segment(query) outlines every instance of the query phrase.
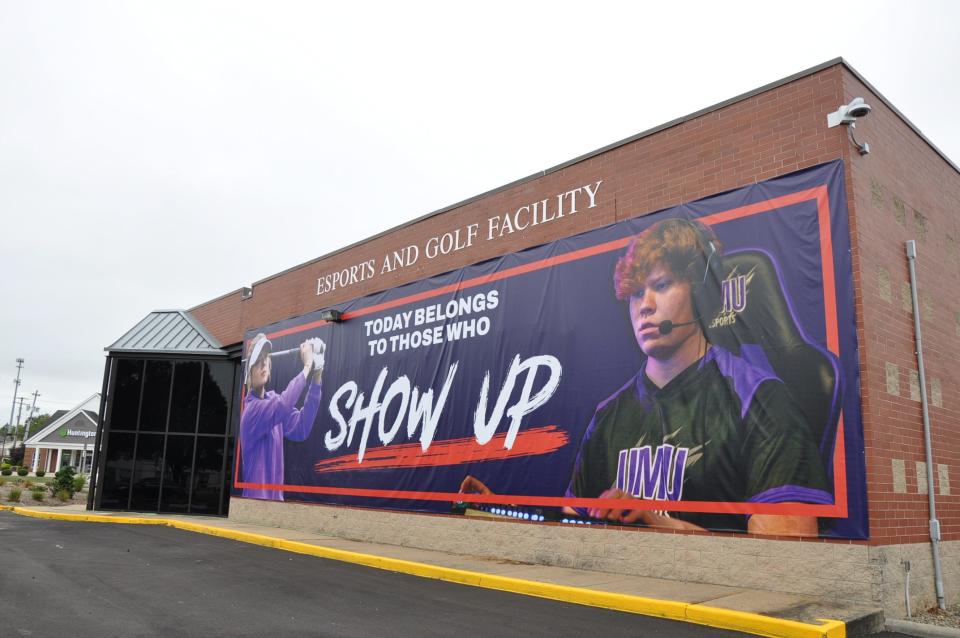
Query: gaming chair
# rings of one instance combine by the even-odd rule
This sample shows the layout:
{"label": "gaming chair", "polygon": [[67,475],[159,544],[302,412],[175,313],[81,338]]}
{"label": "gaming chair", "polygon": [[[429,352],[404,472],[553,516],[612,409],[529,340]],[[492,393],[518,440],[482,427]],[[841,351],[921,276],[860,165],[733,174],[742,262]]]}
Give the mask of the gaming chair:
{"label": "gaming chair", "polygon": [[[786,384],[818,444],[828,477],[833,478],[833,455],[837,425],[840,411],[841,377],[836,356],[809,338],[798,324],[792,302],[785,296],[782,278],[774,258],[763,250],[752,249],[727,253],[722,259],[725,280],[720,286],[726,290],[724,307],[704,328],[708,340],[741,357],[757,367],[771,371]],[[737,278],[742,276],[746,285],[737,287]]]}

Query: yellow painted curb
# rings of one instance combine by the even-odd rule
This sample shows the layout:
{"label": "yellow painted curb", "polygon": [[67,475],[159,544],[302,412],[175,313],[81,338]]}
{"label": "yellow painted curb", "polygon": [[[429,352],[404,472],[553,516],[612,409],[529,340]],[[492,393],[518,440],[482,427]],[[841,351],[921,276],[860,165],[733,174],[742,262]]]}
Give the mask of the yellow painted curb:
{"label": "yellow painted curb", "polygon": [[690,603],[687,607],[687,620],[695,623],[760,635],[784,638],[806,638],[812,636],[824,638],[846,638],[845,622],[823,619],[824,625],[817,625],[745,612],[725,609]]}
{"label": "yellow painted curb", "polygon": [[74,514],[32,510],[21,507],[0,505],[0,509],[35,518],[87,522],[170,526],[179,529],[282,550],[428,578],[566,602],[682,621],[776,638],[846,638],[846,627],[843,621],[819,619],[822,624],[818,625],[697,604],[655,599],[481,573],[337,549],[173,519],[87,514]]}

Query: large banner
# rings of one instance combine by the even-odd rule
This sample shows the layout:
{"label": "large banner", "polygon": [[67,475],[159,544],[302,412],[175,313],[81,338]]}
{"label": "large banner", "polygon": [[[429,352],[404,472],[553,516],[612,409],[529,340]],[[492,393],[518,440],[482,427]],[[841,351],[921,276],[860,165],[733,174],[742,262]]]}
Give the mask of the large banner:
{"label": "large banner", "polygon": [[246,334],[242,406],[233,496],[598,525],[629,525],[863,539],[868,537],[858,358],[843,164],[835,162],[504,256],[344,304],[339,323],[314,313],[268,326]]}

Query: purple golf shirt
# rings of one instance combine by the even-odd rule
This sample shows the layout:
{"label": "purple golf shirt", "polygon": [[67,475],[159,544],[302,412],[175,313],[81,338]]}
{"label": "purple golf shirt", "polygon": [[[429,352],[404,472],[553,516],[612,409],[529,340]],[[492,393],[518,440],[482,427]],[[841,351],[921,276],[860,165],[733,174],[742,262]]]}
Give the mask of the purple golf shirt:
{"label": "purple golf shirt", "polygon": [[[302,410],[295,407],[307,381],[303,373],[299,373],[290,382],[281,394],[269,390],[262,398],[251,392],[245,396],[240,424],[240,439],[243,464],[242,473],[242,482],[271,485],[283,485],[284,479],[283,438],[301,442],[308,437],[320,406],[321,384],[310,384]],[[275,500],[283,500],[282,490],[244,488],[243,497]]]}

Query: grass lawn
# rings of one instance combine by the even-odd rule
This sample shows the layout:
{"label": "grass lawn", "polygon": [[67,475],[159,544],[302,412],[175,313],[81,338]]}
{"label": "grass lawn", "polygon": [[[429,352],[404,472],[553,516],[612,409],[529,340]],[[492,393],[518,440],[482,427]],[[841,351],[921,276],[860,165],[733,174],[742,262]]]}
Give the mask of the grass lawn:
{"label": "grass lawn", "polygon": [[0,475],[0,481],[10,482],[22,479],[24,480],[28,480],[33,483],[50,483],[54,478],[53,474],[47,474],[43,477],[38,477],[30,475],[23,477],[18,476],[15,473],[9,476],[4,476]]}

